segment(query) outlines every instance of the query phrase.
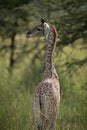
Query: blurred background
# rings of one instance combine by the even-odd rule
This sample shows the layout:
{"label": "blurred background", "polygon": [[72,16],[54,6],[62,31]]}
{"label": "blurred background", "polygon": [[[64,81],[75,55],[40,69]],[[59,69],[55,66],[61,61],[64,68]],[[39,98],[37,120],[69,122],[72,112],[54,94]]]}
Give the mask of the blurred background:
{"label": "blurred background", "polygon": [[61,101],[60,108],[56,124],[57,130],[87,130],[87,1],[85,0],[81,1],[81,0],[40,0],[42,1],[36,0],[2,0],[0,3],[0,130],[33,130],[32,113],[32,99],[34,91],[36,86],[41,80],[43,75],[44,69],[44,64],[46,43],[44,38],[38,38],[40,37],[34,38],[26,39],[25,35],[28,30],[40,23],[40,17],[45,18],[47,22],[49,22],[55,25],[57,29],[58,34],[57,45],[55,52],[55,57],[54,57],[56,69],[58,73],[60,82],[61,97]]}

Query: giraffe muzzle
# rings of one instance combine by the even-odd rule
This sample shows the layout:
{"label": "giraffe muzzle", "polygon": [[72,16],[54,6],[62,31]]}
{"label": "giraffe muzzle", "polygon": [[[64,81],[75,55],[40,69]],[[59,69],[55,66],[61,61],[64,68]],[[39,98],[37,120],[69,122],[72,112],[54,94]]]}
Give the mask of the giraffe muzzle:
{"label": "giraffe muzzle", "polygon": [[26,33],[26,38],[30,38],[31,37],[31,33],[29,32]]}

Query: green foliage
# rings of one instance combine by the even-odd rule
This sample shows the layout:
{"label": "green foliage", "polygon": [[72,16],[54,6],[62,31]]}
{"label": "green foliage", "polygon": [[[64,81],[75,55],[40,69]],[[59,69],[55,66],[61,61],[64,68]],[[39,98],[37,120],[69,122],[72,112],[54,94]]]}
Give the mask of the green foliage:
{"label": "green foliage", "polygon": [[61,84],[61,102],[59,114],[58,120],[57,120],[59,125],[58,128],[62,130],[68,130],[66,129],[70,130],[74,129],[79,130],[86,130],[87,128],[86,123],[87,123],[86,119],[87,115],[86,112],[87,114],[87,108],[86,110],[87,104],[87,103],[85,99],[86,97],[87,99],[87,91],[81,89],[83,88],[80,87],[80,83],[78,83],[79,87],[75,85],[77,84],[73,83],[69,83],[72,81],[67,81],[70,79],[66,78],[68,79],[64,78],[67,80],[63,81],[65,79],[62,79]]}
{"label": "green foliage", "polygon": [[14,130],[12,129],[17,130],[26,130],[33,129],[32,123],[31,106],[31,102],[32,96],[28,90],[26,91],[24,87],[23,86],[19,86],[18,80],[15,79],[15,81],[3,78],[1,79],[0,80],[0,129],[3,130]]}
{"label": "green foliage", "polygon": [[[1,77],[2,74],[2,78],[0,78],[0,128],[2,130],[26,130],[33,130],[32,113],[32,98],[35,88],[36,85],[39,81],[40,80],[39,73],[41,73],[41,68],[37,66],[34,66],[33,71],[35,72],[31,73],[31,71],[27,71],[26,74],[25,79],[23,76],[22,78],[22,82],[19,81],[17,77],[14,79],[9,79],[8,76],[9,76],[7,70],[1,71],[0,76]],[[58,118],[56,123],[57,127],[57,130],[86,130],[87,128],[87,119],[86,121],[87,113],[87,90],[83,89],[86,88],[86,84],[84,84],[84,88],[80,86],[80,80],[77,85],[75,81],[71,83],[71,79],[70,81],[69,77],[62,77],[65,75],[59,75],[61,88],[61,100],[60,109],[58,114]],[[35,70],[34,68],[35,68],[39,68]]]}
{"label": "green foliage", "polygon": [[21,0],[23,1],[19,0],[11,0],[13,1],[7,0],[2,0],[4,1],[0,1],[0,8],[8,9],[12,9],[16,7],[23,6],[21,5],[27,4],[33,0],[31,0],[27,1],[29,0]]}

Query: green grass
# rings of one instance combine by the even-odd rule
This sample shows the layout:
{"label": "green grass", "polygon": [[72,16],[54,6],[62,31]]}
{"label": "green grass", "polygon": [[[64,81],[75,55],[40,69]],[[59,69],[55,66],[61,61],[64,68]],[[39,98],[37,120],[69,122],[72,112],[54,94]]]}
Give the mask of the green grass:
{"label": "green grass", "polygon": [[66,96],[63,96],[62,100],[61,98],[60,112],[59,110],[58,124],[59,128],[58,126],[59,129],[57,130],[86,130],[87,128],[87,124],[86,126],[87,122],[86,118],[87,116],[87,108],[86,110],[87,105],[86,98],[85,100],[87,93],[83,93],[79,94],[77,93],[73,90],[74,91],[70,90],[69,91]]}
{"label": "green grass", "polygon": [[[41,80],[41,79],[43,72],[42,65],[43,67],[43,58],[41,63],[37,61],[36,60],[36,64],[31,66],[31,69],[28,65],[30,62],[32,57],[36,51],[35,49],[35,52],[30,55],[30,57],[25,56],[15,67],[14,73],[14,77],[9,77],[9,75],[5,61],[6,58],[0,57],[0,130],[33,130],[32,111],[32,99],[35,88],[35,87]],[[59,73],[61,96],[61,101],[60,108],[56,124],[57,130],[87,130],[87,67],[85,64],[83,67],[71,66],[73,67],[69,69],[68,70],[66,66],[62,66],[66,61],[71,62],[72,62],[73,57],[75,59],[83,59],[87,56],[87,51],[82,50],[78,50],[75,48],[73,49],[72,47],[68,46],[63,49],[64,53],[58,52],[58,53],[55,57],[55,59],[56,69]],[[8,57],[6,61],[8,64]],[[26,71],[23,70],[26,68]],[[34,44],[32,44],[31,49],[33,45]],[[25,67],[28,66],[27,68]]]}
{"label": "green grass", "polygon": [[[14,80],[7,78],[8,73],[5,70],[2,75],[3,75],[1,79],[0,80],[0,130],[33,130],[32,113],[32,94],[34,91],[35,87],[34,87],[38,80],[36,76],[36,80],[35,79],[34,84],[32,80],[35,76],[33,73],[31,76],[28,73],[26,77],[26,82],[24,78],[24,83],[15,78]],[[60,108],[56,124],[57,124],[57,130],[86,130],[87,128],[87,118],[86,120],[87,114],[87,90],[84,89],[80,87],[78,89],[78,84],[76,87],[75,83],[73,86],[70,86],[70,82],[66,78],[63,80],[60,75],[61,91],[61,101]],[[34,73],[36,73],[35,70]],[[29,78],[31,77],[31,79]]]}
{"label": "green grass", "polygon": [[31,102],[32,96],[28,90],[26,91],[24,87],[22,86],[18,86],[18,81],[14,80],[16,81],[3,80],[1,81],[0,82],[0,130],[26,130],[33,129],[32,122],[32,117]]}

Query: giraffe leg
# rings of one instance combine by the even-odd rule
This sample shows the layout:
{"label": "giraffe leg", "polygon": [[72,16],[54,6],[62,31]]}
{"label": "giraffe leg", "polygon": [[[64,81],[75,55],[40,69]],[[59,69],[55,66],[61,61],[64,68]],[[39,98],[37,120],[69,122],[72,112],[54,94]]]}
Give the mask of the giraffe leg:
{"label": "giraffe leg", "polygon": [[55,120],[49,120],[52,118],[48,119],[44,118],[42,126],[42,129],[40,130],[56,130]]}
{"label": "giraffe leg", "polygon": [[36,130],[38,130],[38,128],[33,129]]}
{"label": "giraffe leg", "polygon": [[42,125],[39,125],[35,124],[34,129],[35,130],[43,130],[42,127]]}
{"label": "giraffe leg", "polygon": [[52,124],[49,130],[56,130],[56,128],[54,124]]}
{"label": "giraffe leg", "polygon": [[49,120],[45,119],[44,121],[43,119],[42,127],[43,128],[39,130],[55,130],[55,128],[53,124],[51,126],[51,122]]}

